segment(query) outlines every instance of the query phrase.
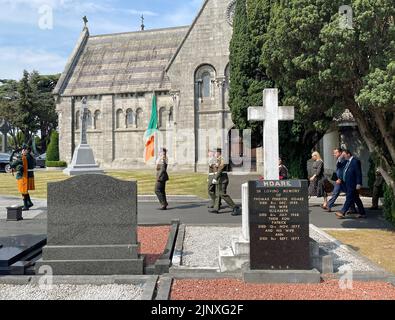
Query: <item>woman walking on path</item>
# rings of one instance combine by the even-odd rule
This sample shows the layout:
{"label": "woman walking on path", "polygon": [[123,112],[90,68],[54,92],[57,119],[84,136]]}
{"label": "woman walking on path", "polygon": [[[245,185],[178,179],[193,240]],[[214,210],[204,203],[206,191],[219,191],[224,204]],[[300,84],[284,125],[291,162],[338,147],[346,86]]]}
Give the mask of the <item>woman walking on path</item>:
{"label": "woman walking on path", "polygon": [[312,174],[313,174],[310,178],[309,192],[309,196],[323,197],[324,201],[322,205],[321,206],[323,209],[327,208],[327,194],[324,189],[324,182],[325,178],[324,173],[324,164],[319,153],[317,152],[313,152],[312,155],[312,160],[314,160],[314,163],[312,167]]}

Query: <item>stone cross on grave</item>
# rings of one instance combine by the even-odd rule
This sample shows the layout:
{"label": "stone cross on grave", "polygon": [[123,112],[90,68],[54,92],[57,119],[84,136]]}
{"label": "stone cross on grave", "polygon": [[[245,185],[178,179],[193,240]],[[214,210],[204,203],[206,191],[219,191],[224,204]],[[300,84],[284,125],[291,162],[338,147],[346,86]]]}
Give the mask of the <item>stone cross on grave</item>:
{"label": "stone cross on grave", "polygon": [[248,107],[248,121],[263,121],[263,140],[264,162],[264,169],[263,176],[265,180],[279,180],[279,171],[278,167],[279,155],[279,138],[278,121],[289,121],[294,120],[294,107],[290,106],[278,106],[278,89],[265,89],[263,92],[263,107]]}

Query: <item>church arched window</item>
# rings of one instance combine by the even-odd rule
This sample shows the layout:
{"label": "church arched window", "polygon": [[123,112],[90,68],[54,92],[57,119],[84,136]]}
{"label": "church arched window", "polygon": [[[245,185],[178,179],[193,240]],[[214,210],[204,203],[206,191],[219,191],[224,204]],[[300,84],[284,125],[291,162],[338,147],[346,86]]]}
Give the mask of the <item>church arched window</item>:
{"label": "church arched window", "polygon": [[88,110],[87,115],[87,129],[91,129],[93,125],[93,122],[92,115],[91,111]]}
{"label": "church arched window", "polygon": [[124,121],[123,115],[123,111],[124,110],[120,109],[118,111],[117,109],[116,116],[116,128],[119,129],[123,127],[123,119]]}
{"label": "church arched window", "polygon": [[139,107],[136,111],[136,128],[142,128],[143,126],[143,110],[140,108]]}
{"label": "church arched window", "polygon": [[211,77],[209,72],[205,72],[202,76],[202,97],[210,97],[211,95]]}
{"label": "church arched window", "polygon": [[216,72],[214,68],[210,65],[206,64],[208,65],[203,65],[201,66],[196,70],[195,77],[196,94],[198,98],[203,102],[204,98],[208,98],[213,96],[213,82],[216,77]]}
{"label": "church arched window", "polygon": [[75,126],[76,130],[79,130],[80,128],[80,111],[77,111],[75,117]]}
{"label": "church arched window", "polygon": [[163,108],[160,108],[159,113],[159,120],[158,127],[161,128],[166,128],[167,121],[166,116],[166,111],[165,107],[161,107]]}
{"label": "church arched window", "polygon": [[128,109],[126,112],[126,122],[127,128],[133,128],[136,124],[135,117],[134,113],[132,109]]}
{"label": "church arched window", "polygon": [[173,122],[174,122],[174,118],[173,107],[171,107],[168,115],[168,121],[170,126],[172,126]]}
{"label": "church arched window", "polygon": [[228,64],[225,69],[224,76],[225,74],[225,83],[227,88],[229,87],[230,81],[230,65]]}
{"label": "church arched window", "polygon": [[98,110],[96,110],[94,114],[94,129],[97,130],[101,130],[101,112]]}

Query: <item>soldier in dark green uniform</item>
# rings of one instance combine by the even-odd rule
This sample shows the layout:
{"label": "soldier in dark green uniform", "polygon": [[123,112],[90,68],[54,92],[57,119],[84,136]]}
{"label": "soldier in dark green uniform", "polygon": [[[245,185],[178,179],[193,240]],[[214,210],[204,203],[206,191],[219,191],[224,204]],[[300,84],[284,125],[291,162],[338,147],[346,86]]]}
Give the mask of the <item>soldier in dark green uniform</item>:
{"label": "soldier in dark green uniform", "polygon": [[22,210],[25,211],[29,210],[33,205],[29,194],[29,190],[35,190],[34,171],[35,165],[36,167],[36,162],[34,158],[31,154],[31,148],[26,145],[23,145],[21,155],[14,161],[10,165],[14,172],[16,172],[16,178],[17,182],[18,190],[22,195],[24,204]]}
{"label": "soldier in dark green uniform", "polygon": [[372,201],[372,205],[369,209],[373,210],[377,210],[379,208],[378,203],[379,205],[379,198],[383,196],[384,179],[381,174],[379,170],[376,170],[376,176],[373,187]]}
{"label": "soldier in dark green uniform", "polygon": [[208,206],[208,208],[213,208],[215,203],[215,197],[216,185],[212,183],[213,178],[214,180],[214,176],[216,173],[216,164],[215,151],[210,149],[208,155],[209,159],[208,164],[209,168],[208,179],[208,194],[210,198],[210,202]]}
{"label": "soldier in dark green uniform", "polygon": [[166,183],[169,179],[167,172],[168,161],[167,154],[167,149],[163,148],[160,151],[160,155],[158,160],[157,161],[156,165],[157,163],[156,171],[157,169],[156,178],[155,192],[161,205],[160,211],[161,210],[167,210],[168,202],[167,202],[165,189],[166,187]]}
{"label": "soldier in dark green uniform", "polygon": [[227,166],[223,157],[222,156],[222,149],[217,149],[216,154],[216,173],[212,182],[212,183],[216,185],[216,190],[214,208],[209,212],[215,213],[219,213],[221,198],[232,208],[232,215],[236,216],[241,214],[240,211],[240,207],[235,204],[231,198],[226,192],[227,187],[229,180],[227,173]]}

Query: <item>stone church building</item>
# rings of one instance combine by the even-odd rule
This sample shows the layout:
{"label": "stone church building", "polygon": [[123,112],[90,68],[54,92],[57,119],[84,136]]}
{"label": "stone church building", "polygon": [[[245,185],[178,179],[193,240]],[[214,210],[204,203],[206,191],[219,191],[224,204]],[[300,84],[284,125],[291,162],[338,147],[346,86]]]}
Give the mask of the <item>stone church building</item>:
{"label": "stone church building", "polygon": [[233,128],[228,102],[229,74],[229,45],[232,33],[232,22],[235,6],[235,0],[206,0],[191,26],[92,36],[85,26],[54,92],[59,116],[60,150],[61,159],[70,162],[75,147],[79,144],[80,114],[81,100],[85,95],[88,101],[89,117],[88,142],[93,149],[97,161],[104,168],[142,168],[153,163],[144,164],[144,133],[147,128],[151,113],[151,105],[153,94],[157,96],[158,120],[159,131],[157,147],[166,146],[169,151],[169,160],[173,168],[182,170],[207,171],[207,148],[223,147],[229,150],[229,130]]}
{"label": "stone church building", "polygon": [[[59,118],[60,158],[70,163],[74,149],[78,146],[80,133],[80,110],[82,97],[87,96],[89,112],[88,142],[94,151],[96,160],[104,169],[137,169],[153,167],[154,161],[144,163],[144,135],[149,123],[153,95],[157,96],[158,123],[159,129],[156,148],[164,146],[168,149],[170,167],[174,170],[207,171],[207,152],[209,148],[222,147],[233,171],[262,171],[262,148],[250,150],[248,131],[243,132],[243,139],[238,139],[238,133],[234,131],[228,101],[229,79],[229,46],[236,0],[205,0],[193,23],[189,26],[104,35],[91,36],[87,27],[85,26],[54,91]],[[344,119],[334,125],[317,147],[323,156],[327,174],[331,174],[335,165],[331,150],[338,145],[351,147],[362,160],[365,178],[368,170],[368,155],[353,119]]]}

